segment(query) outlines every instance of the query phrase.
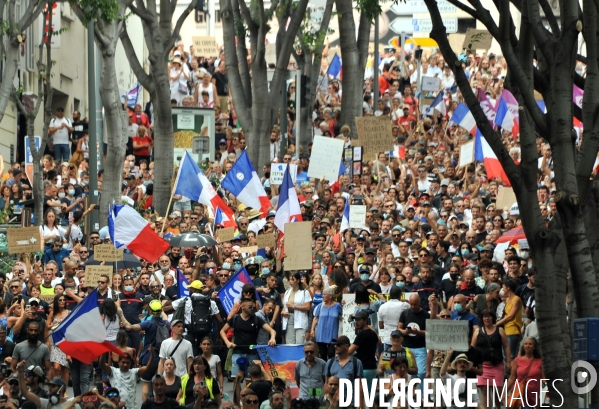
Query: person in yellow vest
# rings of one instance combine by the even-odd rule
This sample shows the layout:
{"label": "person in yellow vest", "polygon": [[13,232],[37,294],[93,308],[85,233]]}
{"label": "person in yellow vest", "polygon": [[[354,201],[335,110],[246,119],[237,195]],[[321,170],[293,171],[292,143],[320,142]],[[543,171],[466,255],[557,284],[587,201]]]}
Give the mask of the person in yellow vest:
{"label": "person in yellow vest", "polygon": [[45,269],[42,275],[43,280],[40,286],[40,291],[41,295],[53,295],[55,294],[55,290],[53,286],[52,287],[53,271],[52,269]]}
{"label": "person in yellow vest", "polygon": [[204,384],[208,390],[211,399],[214,399],[220,407],[221,401],[221,388],[217,381],[211,372],[208,361],[202,356],[196,356],[193,360],[189,372],[181,377],[181,389],[177,399],[181,405],[186,405],[186,400],[192,401],[194,385],[199,384]]}
{"label": "person in yellow vest", "polygon": [[522,313],[523,307],[521,299],[515,293],[519,283],[517,280],[509,279],[503,283],[503,292],[507,298],[505,302],[504,316],[501,320],[497,321],[496,326],[503,326],[510,347],[511,357],[512,361],[516,357],[519,350],[519,344],[521,339],[522,321]]}

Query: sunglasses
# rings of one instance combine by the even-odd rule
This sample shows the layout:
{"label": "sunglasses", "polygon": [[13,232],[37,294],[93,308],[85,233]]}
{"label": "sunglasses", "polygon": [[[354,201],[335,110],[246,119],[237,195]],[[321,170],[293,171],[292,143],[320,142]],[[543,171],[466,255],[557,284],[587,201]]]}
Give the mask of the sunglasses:
{"label": "sunglasses", "polygon": [[10,288],[14,289],[18,289],[22,287],[18,285],[13,285],[15,286],[10,286]]}
{"label": "sunglasses", "polygon": [[316,352],[312,350],[307,350],[309,351],[303,351],[307,354],[313,354]]}
{"label": "sunglasses", "polygon": [[229,274],[218,274],[219,277],[229,277]]}
{"label": "sunglasses", "polygon": [[115,398],[119,397],[119,393],[115,392],[112,392],[105,395],[109,398]]}
{"label": "sunglasses", "polygon": [[440,315],[439,317],[442,319],[451,319],[451,315]]}
{"label": "sunglasses", "polygon": [[91,236],[90,238],[91,240],[100,239],[100,236]]}
{"label": "sunglasses", "polygon": [[258,400],[257,399],[253,400],[255,399],[248,399],[244,401],[247,404],[258,404]]}
{"label": "sunglasses", "polygon": [[99,281],[101,280],[97,281],[98,284],[105,284],[108,282],[103,281]]}
{"label": "sunglasses", "polygon": [[96,402],[98,401],[98,397],[95,395],[89,395],[87,396],[83,396],[81,397],[81,401],[84,403]]}
{"label": "sunglasses", "polygon": [[150,287],[153,289],[157,289],[162,287],[159,285],[155,285]]}

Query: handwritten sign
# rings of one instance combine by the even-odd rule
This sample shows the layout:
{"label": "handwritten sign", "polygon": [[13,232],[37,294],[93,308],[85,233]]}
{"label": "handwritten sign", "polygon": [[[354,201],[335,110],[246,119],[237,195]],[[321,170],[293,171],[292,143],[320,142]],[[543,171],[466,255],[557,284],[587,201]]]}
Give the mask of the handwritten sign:
{"label": "handwritten sign", "polygon": [[264,234],[258,235],[256,239],[257,243],[256,243],[258,248],[262,249],[263,248],[269,248],[275,247],[276,243],[276,241],[275,237],[271,234],[267,233],[268,234]]}
{"label": "handwritten sign", "polygon": [[498,189],[496,203],[496,208],[501,210],[506,209],[510,209],[517,200],[512,188],[503,187],[503,188]]}
{"label": "handwritten sign", "polygon": [[239,249],[239,253],[245,253],[252,254],[257,252],[258,250],[258,246],[249,246],[247,247],[243,247]]}
{"label": "handwritten sign", "polygon": [[[363,147],[365,155],[370,158],[376,159],[379,152],[388,152],[393,148],[394,142],[394,138],[392,134],[392,124],[390,118],[386,116],[375,117],[358,117],[355,119],[358,133],[358,141],[351,141],[355,144]],[[311,161],[310,166],[313,166]]]}
{"label": "handwritten sign", "polygon": [[454,320],[426,320],[426,329],[425,333],[426,343],[426,348],[430,350],[447,350],[451,348],[456,351],[468,351],[468,339],[469,325],[468,321]]}
{"label": "handwritten sign", "polygon": [[460,146],[459,162],[458,165],[460,167],[464,167],[474,162],[475,141],[473,140]]}
{"label": "handwritten sign", "polygon": [[403,292],[401,298],[403,300],[408,300],[409,302],[409,298],[413,295],[417,295],[419,293],[413,292]]}
{"label": "handwritten sign", "polygon": [[343,294],[343,301],[345,301],[343,308],[343,321],[339,328],[339,336],[343,335],[348,337],[351,344],[355,339],[355,330],[353,322],[349,322],[350,316],[354,314],[355,310],[355,294]]}
{"label": "handwritten sign", "polygon": [[315,136],[310,161],[310,165],[308,169],[308,176],[311,178],[315,178],[319,179],[324,178],[329,181],[338,181],[340,166],[344,148],[344,141],[341,139],[336,139],[319,136]]}
{"label": "handwritten sign", "polygon": [[22,228],[8,228],[7,230],[8,250],[9,254],[14,254],[36,252],[42,252],[43,238],[39,227],[26,227]]}
{"label": "handwritten sign", "polygon": [[366,206],[362,205],[350,205],[349,212],[349,228],[362,228],[365,226],[366,216]]}
{"label": "handwritten sign", "polygon": [[54,299],[55,295],[53,294],[45,294],[37,296],[39,299],[46,302],[51,305],[53,304]]}
{"label": "handwritten sign", "polygon": [[[272,163],[271,166],[270,177],[270,181],[271,185],[281,185],[283,180],[284,174],[287,167],[287,164],[276,163]],[[290,170],[289,170],[292,182],[296,182],[297,170],[297,164],[290,164]]]}
{"label": "handwritten sign", "polygon": [[285,224],[285,251],[286,257],[284,261],[285,270],[291,270],[312,269],[312,256],[311,239],[310,241],[312,225],[311,222],[298,222],[296,223],[289,223]]}
{"label": "handwritten sign", "polygon": [[100,276],[104,273],[110,277],[110,282],[112,282],[113,267],[111,266],[91,265],[87,265],[85,271],[85,282],[86,286],[92,287],[96,287],[98,281],[102,279],[105,280],[105,279]]}
{"label": "handwritten sign", "polygon": [[111,244],[103,244],[94,246],[94,259],[98,261],[114,262],[123,260],[123,249],[117,249]]}
{"label": "handwritten sign", "polygon": [[233,240],[233,239],[235,235],[235,228],[233,227],[228,227],[230,228],[226,228],[220,229],[218,231],[218,237],[221,243]]}
{"label": "handwritten sign", "polygon": [[486,30],[478,30],[473,28],[469,28],[466,33],[462,45],[462,49],[481,50],[488,50],[492,46],[493,36]]}
{"label": "handwritten sign", "polygon": [[435,92],[440,90],[440,78],[436,77],[430,77],[426,76],[422,78],[422,90],[426,92]]}
{"label": "handwritten sign", "polygon": [[194,56],[199,57],[218,57],[218,51],[216,42],[215,37],[192,37],[192,40],[194,48]]}

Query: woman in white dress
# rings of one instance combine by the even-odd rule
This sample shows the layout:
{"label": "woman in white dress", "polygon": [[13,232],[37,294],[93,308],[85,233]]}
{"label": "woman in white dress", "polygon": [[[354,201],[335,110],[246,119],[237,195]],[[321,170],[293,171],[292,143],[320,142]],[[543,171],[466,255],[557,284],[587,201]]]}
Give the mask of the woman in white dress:
{"label": "woman in white dress", "polygon": [[189,69],[186,64],[182,64],[181,59],[177,54],[170,64],[169,76],[170,82],[170,87],[171,99],[177,100],[177,105],[181,105],[182,99],[189,94],[187,84],[190,77]]}

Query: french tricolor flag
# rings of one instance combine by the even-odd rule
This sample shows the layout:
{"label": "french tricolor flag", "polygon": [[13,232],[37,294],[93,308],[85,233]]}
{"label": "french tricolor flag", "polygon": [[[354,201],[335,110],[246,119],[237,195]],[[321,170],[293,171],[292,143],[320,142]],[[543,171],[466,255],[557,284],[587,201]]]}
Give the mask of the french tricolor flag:
{"label": "french tricolor flag", "polygon": [[289,171],[290,166],[286,166],[284,175],[280,190],[278,207],[275,216],[274,223],[281,232],[284,233],[284,227],[286,223],[295,222],[302,222],[302,217],[299,202]]}
{"label": "french tricolor flag", "polygon": [[74,309],[58,326],[52,333],[52,337],[55,345],[64,353],[80,361],[85,364],[90,364],[98,357],[107,352],[114,352],[124,357],[124,353],[110,342],[106,340],[106,330],[102,320],[98,306],[98,293],[96,288],[82,300]]}
{"label": "french tricolor flag", "polygon": [[345,199],[345,206],[344,211],[341,222],[340,228],[340,232],[344,232],[350,228],[349,224],[350,210],[349,204],[349,200]]}
{"label": "french tricolor flag", "polygon": [[519,131],[519,122],[518,117],[514,115],[512,111],[510,110],[506,101],[502,97],[498,104],[497,110],[495,118],[495,125],[499,126],[503,129],[512,133],[512,134],[515,139]]}
{"label": "french tricolor flag", "polygon": [[445,102],[443,96],[443,92],[439,92],[435,99],[433,101],[427,109],[426,115],[432,115],[435,109],[439,112],[444,116],[446,115],[446,107]]}
{"label": "french tricolor flag", "polygon": [[450,121],[465,129],[474,136],[477,130],[476,122],[472,114],[467,106],[463,103],[459,103],[454,112],[450,120]]}
{"label": "french tricolor flag", "polygon": [[258,176],[251,163],[246,151],[243,151],[221,183],[222,187],[230,192],[242,203],[249,207],[260,210],[265,217],[272,205]]}
{"label": "french tricolor flag", "polygon": [[490,146],[478,129],[476,129],[475,146],[475,161],[484,162],[485,167],[488,179],[491,180],[495,178],[500,178],[507,186],[511,186],[510,182],[500,162]]}
{"label": "french tricolor flag", "polygon": [[345,173],[345,169],[344,164],[341,160],[338,176],[338,179],[330,185],[331,191],[333,195],[336,193],[340,192],[340,185],[339,178]]}
{"label": "french tricolor flag", "polygon": [[333,77],[341,80],[342,78],[342,63],[340,57],[336,54],[335,54],[327,70],[327,74]]}
{"label": "french tricolor flag", "polygon": [[116,248],[126,248],[137,256],[153,263],[157,261],[169,248],[169,243],[156,234],[152,229],[150,224],[134,209],[126,205],[112,205],[109,211],[108,225],[110,237],[112,242]]}
{"label": "french tricolor flag", "polygon": [[222,213],[222,225],[225,227],[236,227],[237,225],[234,219],[234,213],[217,193],[211,183],[188,153],[186,152],[182,159],[174,190],[174,194],[184,196],[197,202],[209,207],[213,214],[216,214],[217,209],[221,209]]}

